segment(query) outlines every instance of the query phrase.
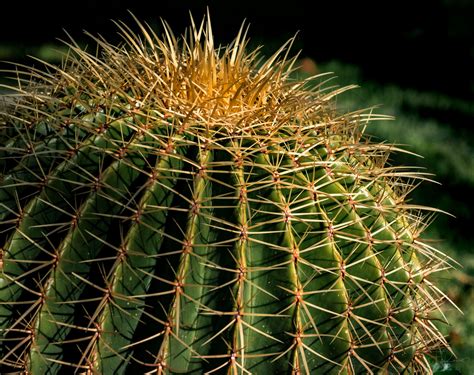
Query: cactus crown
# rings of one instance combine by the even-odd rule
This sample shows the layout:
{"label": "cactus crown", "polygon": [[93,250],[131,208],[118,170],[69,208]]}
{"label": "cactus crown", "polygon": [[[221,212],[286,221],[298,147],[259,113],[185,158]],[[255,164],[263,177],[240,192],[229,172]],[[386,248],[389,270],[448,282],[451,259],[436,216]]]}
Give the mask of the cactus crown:
{"label": "cactus crown", "polygon": [[448,266],[447,258],[420,238],[433,209],[412,205],[405,200],[417,180],[428,178],[414,169],[388,166],[386,161],[394,146],[370,142],[363,134],[368,121],[386,118],[363,110],[339,115],[331,99],[347,88],[335,90],[290,79],[295,59],[287,59],[288,43],[266,61],[259,60],[257,52],[246,53],[246,33],[243,27],[229,47],[215,48],[209,18],[197,26],[194,22],[183,39],[177,39],[165,23],[163,38],[138,21],[139,35],[122,23],[117,23],[125,42],[117,47],[93,35],[101,54],[93,55],[72,44],[62,67],[19,72],[17,90],[1,115],[0,152],[0,245],[2,256],[0,279],[0,363],[4,372],[17,370],[40,374],[74,370],[91,373],[302,373],[430,372],[426,354],[448,344],[430,319],[446,296],[431,282],[430,275]]}

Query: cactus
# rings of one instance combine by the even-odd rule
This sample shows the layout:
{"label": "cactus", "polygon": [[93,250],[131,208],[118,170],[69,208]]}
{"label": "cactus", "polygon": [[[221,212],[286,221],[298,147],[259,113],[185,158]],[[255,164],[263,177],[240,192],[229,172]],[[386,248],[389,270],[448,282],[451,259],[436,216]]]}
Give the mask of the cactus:
{"label": "cactus", "polygon": [[165,23],[162,38],[138,21],[139,33],[122,23],[117,23],[124,42],[117,47],[94,35],[98,53],[90,54],[71,41],[62,66],[24,69],[18,73],[18,86],[2,112],[0,140],[0,353],[1,373],[12,371],[36,374],[77,373],[118,374],[122,373],[343,374],[370,373],[429,373],[428,354],[449,345],[431,319],[446,298],[430,277],[450,264],[447,257],[420,238],[435,209],[410,204],[407,197],[417,181],[429,178],[413,168],[388,166],[387,159],[396,146],[371,141],[363,134],[368,121],[386,118],[366,110],[339,114],[332,99],[347,88],[331,89],[320,79],[293,79],[295,58],[288,58],[289,42],[263,63],[257,52],[246,53],[247,37],[243,27],[229,47],[215,47],[209,18],[200,24],[193,24],[183,38],[176,38]]}

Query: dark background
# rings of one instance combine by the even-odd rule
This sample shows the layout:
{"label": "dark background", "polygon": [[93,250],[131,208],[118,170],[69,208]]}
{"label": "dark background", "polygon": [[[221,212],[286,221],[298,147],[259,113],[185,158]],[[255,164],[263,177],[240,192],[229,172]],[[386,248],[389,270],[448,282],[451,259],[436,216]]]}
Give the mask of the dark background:
{"label": "dark background", "polygon": [[77,39],[83,38],[82,31],[99,32],[112,38],[116,31],[109,19],[131,20],[127,10],[131,11],[139,18],[156,25],[160,17],[168,21],[175,30],[183,30],[189,23],[189,9],[198,20],[209,6],[215,34],[220,42],[225,43],[233,37],[244,19],[251,23],[250,35],[258,42],[270,40],[279,44],[299,31],[296,47],[318,62],[336,59],[361,66],[368,77],[383,82],[395,82],[404,86],[437,91],[465,98],[471,97],[474,92],[474,46],[473,42],[474,0],[331,1],[289,1],[285,2],[249,0],[233,1],[179,1],[126,0],[38,1],[32,2],[3,0],[1,6],[0,43],[14,43],[17,47],[54,41],[56,37],[64,38],[64,28]]}

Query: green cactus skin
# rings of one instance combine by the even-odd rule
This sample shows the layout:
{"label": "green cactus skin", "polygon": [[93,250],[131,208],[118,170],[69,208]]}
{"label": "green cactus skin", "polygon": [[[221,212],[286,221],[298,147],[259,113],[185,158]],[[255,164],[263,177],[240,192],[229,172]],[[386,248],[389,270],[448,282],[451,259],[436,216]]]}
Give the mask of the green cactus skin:
{"label": "green cactus skin", "polygon": [[118,23],[125,43],[117,48],[96,37],[101,53],[92,56],[72,43],[64,66],[19,73],[20,87],[1,114],[0,153],[0,354],[1,372],[116,374],[128,373],[331,374],[431,372],[426,355],[448,344],[430,319],[445,297],[430,280],[430,275],[447,266],[446,256],[421,240],[425,215],[436,210],[406,203],[406,196],[423,175],[409,168],[387,166],[386,160],[394,146],[369,142],[363,133],[368,121],[384,118],[367,111],[338,114],[331,99],[346,89],[332,90],[289,79],[295,59],[286,59],[287,44],[262,65],[255,53],[245,54],[246,38],[243,28],[228,48],[215,49],[209,20],[199,25],[193,23],[188,36],[179,42],[166,25],[163,39],[138,22],[141,33],[136,35],[124,24]]}

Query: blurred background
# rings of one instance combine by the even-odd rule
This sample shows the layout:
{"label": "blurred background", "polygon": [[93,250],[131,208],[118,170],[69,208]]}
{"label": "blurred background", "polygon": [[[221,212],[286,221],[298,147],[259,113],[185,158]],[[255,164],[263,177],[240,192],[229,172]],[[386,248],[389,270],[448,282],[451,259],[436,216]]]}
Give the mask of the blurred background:
{"label": "blurred background", "polygon": [[[215,37],[218,43],[225,44],[232,40],[244,19],[250,24],[250,47],[265,45],[261,52],[267,56],[298,32],[293,49],[295,54],[301,50],[301,76],[331,71],[335,73],[331,85],[357,84],[361,87],[337,98],[339,109],[345,110],[378,105],[377,112],[396,116],[396,121],[372,123],[367,130],[373,137],[405,145],[406,149],[425,158],[394,154],[392,162],[426,168],[440,184],[423,183],[412,196],[414,202],[441,208],[455,216],[439,215],[427,231],[425,237],[458,261],[460,265],[440,276],[443,291],[464,311],[463,315],[446,306],[446,314],[452,325],[442,327],[457,356],[445,353],[433,364],[435,372],[441,374],[474,374],[474,234],[472,217],[474,206],[474,0],[386,1],[293,1],[284,3],[242,0],[234,2],[208,0],[204,1],[83,0],[79,2],[51,1],[46,0],[31,2],[6,0],[0,6],[0,69],[12,69],[5,61],[31,65],[35,62],[27,55],[32,55],[53,63],[59,63],[64,48],[58,39],[67,39],[66,31],[82,45],[94,44],[83,34],[83,30],[101,34],[111,41],[118,40],[117,29],[110,20],[123,20],[132,24],[128,10],[157,29],[161,29],[160,18],[165,19],[179,35],[189,23],[189,10],[199,21],[209,6]],[[0,71],[0,84],[14,84],[6,78],[10,73]]]}

